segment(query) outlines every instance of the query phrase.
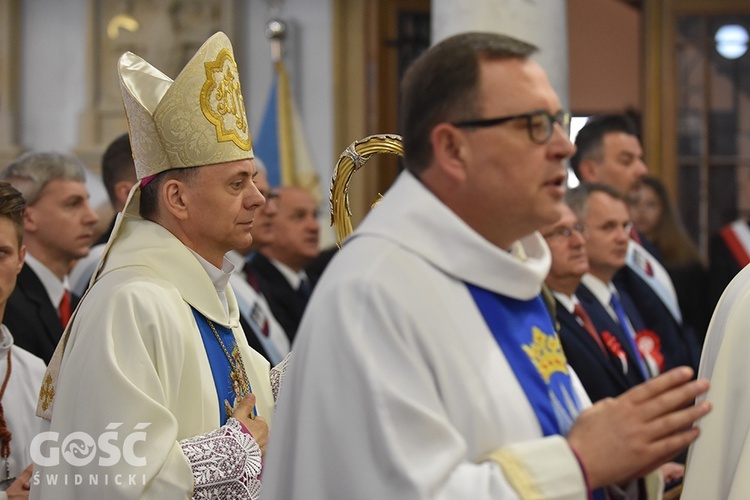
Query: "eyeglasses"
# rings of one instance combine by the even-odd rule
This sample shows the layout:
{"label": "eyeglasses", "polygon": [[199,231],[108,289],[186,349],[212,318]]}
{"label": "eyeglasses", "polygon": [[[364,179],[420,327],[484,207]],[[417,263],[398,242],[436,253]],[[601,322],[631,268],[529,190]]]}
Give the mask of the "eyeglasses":
{"label": "eyeglasses", "polygon": [[514,120],[525,119],[530,140],[535,143],[542,144],[546,143],[551,137],[555,123],[559,124],[565,133],[569,135],[571,116],[568,112],[562,111],[552,114],[545,110],[540,110],[522,114],[496,118],[461,121],[452,123],[453,126],[461,128],[484,128],[499,125]]}
{"label": "eyeglasses", "polygon": [[587,231],[587,227],[582,225],[578,225],[570,227],[561,227],[554,230],[542,236],[546,239],[555,239],[570,238],[575,232],[586,237]]}

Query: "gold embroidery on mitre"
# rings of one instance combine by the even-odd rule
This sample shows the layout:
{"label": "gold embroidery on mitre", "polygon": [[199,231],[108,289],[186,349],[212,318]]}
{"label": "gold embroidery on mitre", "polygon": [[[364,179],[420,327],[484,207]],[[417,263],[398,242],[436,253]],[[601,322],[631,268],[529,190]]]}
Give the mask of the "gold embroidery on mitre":
{"label": "gold embroidery on mitre", "polygon": [[225,48],[219,52],[215,61],[205,63],[206,75],[207,79],[201,90],[200,104],[204,115],[216,128],[218,142],[233,141],[241,150],[251,151],[251,142],[246,115],[244,100],[241,91],[237,66],[229,49]]}
{"label": "gold embroidery on mitre", "polygon": [[41,404],[42,410],[46,411],[52,403],[55,395],[55,389],[53,384],[53,380],[50,374],[48,373],[45,378],[43,384],[41,388],[39,397]]}
{"label": "gold embroidery on mitre", "polygon": [[532,332],[533,338],[530,344],[521,346],[547,384],[554,373],[560,373],[567,374],[567,363],[559,339],[556,335],[547,335],[542,330],[537,327],[533,327]]}

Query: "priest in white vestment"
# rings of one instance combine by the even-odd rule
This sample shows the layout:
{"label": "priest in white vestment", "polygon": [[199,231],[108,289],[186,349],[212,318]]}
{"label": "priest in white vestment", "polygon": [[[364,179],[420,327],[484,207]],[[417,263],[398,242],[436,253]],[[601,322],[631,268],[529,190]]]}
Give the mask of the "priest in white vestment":
{"label": "priest in white vestment", "polygon": [[[392,499],[568,499],[603,498],[606,493],[625,493],[618,487],[649,472],[697,435],[688,424],[708,410],[708,404],[673,414],[704,389],[705,382],[690,383],[691,369],[677,369],[617,398],[592,407],[575,374],[568,366],[539,290],[550,266],[550,252],[536,230],[559,219],[565,186],[565,159],[575,151],[566,133],[569,120],[541,67],[528,58],[535,48],[500,34],[470,33],[453,36],[428,50],[407,72],[401,93],[406,169],[331,262],[308,303],[278,404],[263,482],[265,500]],[[649,498],[660,496],[660,477],[651,475]],[[667,399],[655,405],[657,394]]]}

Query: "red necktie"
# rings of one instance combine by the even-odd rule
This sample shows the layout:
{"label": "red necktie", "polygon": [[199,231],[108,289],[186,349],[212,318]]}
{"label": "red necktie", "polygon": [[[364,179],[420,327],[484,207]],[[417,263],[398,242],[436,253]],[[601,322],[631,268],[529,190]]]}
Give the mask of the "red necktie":
{"label": "red necktie", "polygon": [[630,238],[631,239],[640,244],[642,243],[640,236],[638,232],[634,226],[632,226],[629,234]]}
{"label": "red necktie", "polygon": [[59,313],[61,321],[64,327],[66,327],[71,315],[71,301],[70,292],[66,289],[63,295],[59,305]]}
{"label": "red necktie", "polygon": [[590,318],[580,303],[576,303],[574,307],[574,312],[575,316],[579,318],[583,324],[583,326],[590,335],[595,341],[602,351],[606,353],[606,350],[603,343],[596,330]]}
{"label": "red necktie", "polygon": [[243,268],[243,272],[245,273],[246,279],[247,281],[256,292],[260,292],[260,288],[256,278],[253,269],[248,262]]}

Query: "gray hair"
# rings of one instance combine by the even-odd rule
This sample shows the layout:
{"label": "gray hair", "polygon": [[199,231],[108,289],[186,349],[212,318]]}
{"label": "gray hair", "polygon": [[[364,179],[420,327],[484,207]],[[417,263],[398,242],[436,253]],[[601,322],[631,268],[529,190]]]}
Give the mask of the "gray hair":
{"label": "gray hair", "polygon": [[54,180],[69,180],[85,183],[85,166],[79,159],[71,155],[51,152],[29,152],[20,156],[5,168],[0,174],[0,179],[6,180],[22,194],[28,205],[34,205],[39,199],[42,191],[47,184]]}
{"label": "gray hair", "polygon": [[588,210],[588,199],[593,193],[600,192],[605,194],[614,199],[627,202],[621,193],[609,185],[598,183],[592,183],[588,184],[582,184],[572,189],[567,190],[565,196],[565,202],[575,214],[578,220],[581,221],[586,217]]}

